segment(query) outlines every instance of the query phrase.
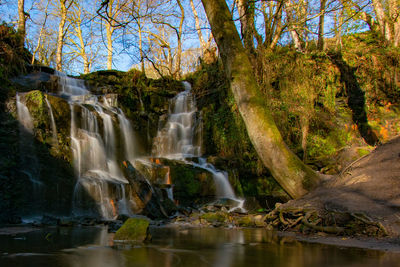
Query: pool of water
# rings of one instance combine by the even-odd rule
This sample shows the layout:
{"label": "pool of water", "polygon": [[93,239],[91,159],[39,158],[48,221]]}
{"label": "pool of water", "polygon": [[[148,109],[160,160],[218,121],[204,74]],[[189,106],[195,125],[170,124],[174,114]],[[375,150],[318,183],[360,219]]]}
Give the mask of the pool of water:
{"label": "pool of water", "polygon": [[107,233],[107,227],[76,227],[72,228],[52,227],[29,232],[12,235],[0,235],[0,266],[4,267],[9,266],[15,267],[20,266],[57,266],[88,267],[151,266],[164,267],[177,266],[251,266],[342,266],[400,266],[400,253],[332,246],[309,243],[299,242],[291,238],[279,237],[273,232],[262,229],[223,229],[215,228],[185,229],[174,227],[151,228],[153,240],[148,244],[123,246],[113,243],[112,234]]}

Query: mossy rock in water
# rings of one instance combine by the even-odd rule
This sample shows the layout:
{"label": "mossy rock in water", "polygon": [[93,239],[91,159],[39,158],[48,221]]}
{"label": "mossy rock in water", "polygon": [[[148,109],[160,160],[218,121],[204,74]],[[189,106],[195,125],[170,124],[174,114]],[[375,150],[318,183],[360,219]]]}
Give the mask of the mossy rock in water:
{"label": "mossy rock in water", "polygon": [[147,240],[149,240],[149,235],[148,231],[149,225],[149,220],[148,220],[144,218],[129,218],[115,234],[114,239],[115,240],[122,241],[139,242],[143,242]]}
{"label": "mossy rock in water", "polygon": [[240,216],[237,220],[237,224],[240,226],[244,227],[248,227],[255,226],[255,224],[253,218],[249,215],[241,217]]}
{"label": "mossy rock in water", "polygon": [[201,215],[200,218],[205,220],[210,223],[214,223],[216,222],[221,223],[228,222],[229,218],[228,213],[220,211],[216,212],[208,212]]}

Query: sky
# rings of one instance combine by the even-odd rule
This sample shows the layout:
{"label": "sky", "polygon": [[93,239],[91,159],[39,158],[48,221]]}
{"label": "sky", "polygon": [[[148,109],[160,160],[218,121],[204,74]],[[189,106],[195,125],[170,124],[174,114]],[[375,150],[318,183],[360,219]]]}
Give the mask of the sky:
{"label": "sky", "polygon": [[[125,28],[117,29],[114,35],[115,39],[113,43],[114,54],[113,57],[113,68],[120,70],[126,71],[136,65],[140,62],[138,43],[138,36],[134,21],[133,21]],[[94,71],[106,68],[106,55],[107,53],[105,31],[105,26],[101,24],[98,16],[93,19],[93,15],[88,15],[88,19],[83,20],[82,29],[85,40],[85,51],[90,55],[94,55],[96,59],[90,71]],[[44,19],[43,10],[48,0],[25,0],[25,10],[29,15],[27,22],[27,40],[26,45],[32,52],[36,46],[42,23]],[[195,29],[195,23],[189,0],[182,0],[185,11],[185,19],[183,31],[183,49],[188,51],[199,46],[198,36]],[[56,42],[59,20],[58,11],[59,7],[58,0],[50,0],[50,4],[48,8],[49,13],[45,29],[51,37],[46,38],[47,51],[55,50]],[[77,74],[83,72],[83,64],[81,58],[74,53],[75,46],[73,44],[78,41],[74,35],[67,35],[71,37],[66,39],[66,45],[63,50],[65,57],[65,71],[70,74]],[[17,0],[0,0],[0,8],[1,20],[12,25],[16,25],[17,21]],[[163,2],[161,8],[164,12],[173,15],[167,17],[167,22],[175,25],[179,24],[180,11],[174,1],[152,0],[137,0],[134,2],[147,1],[159,1]],[[194,0],[194,2],[202,24],[204,38],[206,39],[210,32],[209,26],[200,0]],[[96,11],[101,4],[101,0],[75,0],[81,3],[87,13],[96,14]],[[333,16],[326,16],[325,30],[328,34],[327,37],[331,37],[333,33],[331,30],[333,23]],[[176,35],[172,31],[167,39],[173,51],[176,49],[177,43]],[[307,22],[308,26],[310,30],[316,32],[317,18]],[[144,26],[146,31],[147,30],[158,34],[158,30],[148,21]],[[319,1],[315,0],[309,0],[311,8],[318,13],[319,5]],[[280,41],[280,45],[284,45],[292,41],[288,34],[284,34]],[[157,43],[146,39],[152,35],[148,35],[145,39],[147,44],[144,50],[150,47],[155,47]],[[240,33],[240,25],[239,18],[235,10],[233,18]],[[256,28],[262,28],[263,22],[261,14],[256,21]],[[365,24],[358,26],[353,29],[361,30],[365,29]],[[313,39],[317,38],[315,34],[310,33],[308,38]],[[227,0],[228,7],[232,7],[233,0]],[[153,53],[149,53],[150,57],[157,61]],[[73,27],[68,27],[70,33]],[[258,32],[263,35],[262,29]],[[49,65],[54,67],[54,62]],[[196,60],[194,55],[192,61]]]}

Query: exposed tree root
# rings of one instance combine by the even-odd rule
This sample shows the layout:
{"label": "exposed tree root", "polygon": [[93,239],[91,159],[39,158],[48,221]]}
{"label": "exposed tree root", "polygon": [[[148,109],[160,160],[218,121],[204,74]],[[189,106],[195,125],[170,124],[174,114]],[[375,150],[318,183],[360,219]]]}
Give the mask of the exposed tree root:
{"label": "exposed tree root", "polygon": [[275,209],[269,213],[264,218],[265,222],[277,229],[284,231],[289,230],[299,231],[299,230],[311,232],[315,231],[338,235],[356,235],[379,236],[387,236],[388,233],[384,226],[379,222],[373,220],[363,213],[352,213],[326,209],[321,210],[311,209],[309,208],[285,207],[277,205]]}

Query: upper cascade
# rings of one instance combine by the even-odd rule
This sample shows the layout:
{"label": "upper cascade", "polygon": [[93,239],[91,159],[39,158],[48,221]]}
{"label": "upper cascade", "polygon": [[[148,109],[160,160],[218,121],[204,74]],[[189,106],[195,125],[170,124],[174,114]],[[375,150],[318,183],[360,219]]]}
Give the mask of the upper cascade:
{"label": "upper cascade", "polygon": [[194,97],[191,92],[191,85],[187,82],[183,82],[185,90],[176,95],[170,102],[170,108],[167,122],[164,127],[159,130],[155,139],[153,149],[153,155],[156,157],[161,157],[173,159],[182,159],[201,156],[201,127],[198,127],[201,121],[201,120],[197,118],[197,109]]}
{"label": "upper cascade", "polygon": [[[233,189],[229,181],[227,173],[216,169],[213,165],[209,163],[201,157],[201,118],[198,113],[195,100],[191,92],[191,85],[187,82],[183,82],[185,89],[173,98],[170,103],[168,119],[164,127],[159,130],[155,139],[153,146],[153,156],[163,158],[183,160],[188,164],[204,169],[211,173],[215,182],[217,198],[228,198],[236,201],[238,206],[233,209],[238,209],[243,210],[243,205],[244,201],[236,197]],[[199,158],[197,163],[192,161],[191,158]]]}
{"label": "upper cascade", "polygon": [[59,89],[61,94],[72,96],[76,96],[87,95],[91,93],[86,89],[86,88],[84,80],[77,79],[69,77],[64,73],[56,70],[54,75],[58,76],[59,80]]}

